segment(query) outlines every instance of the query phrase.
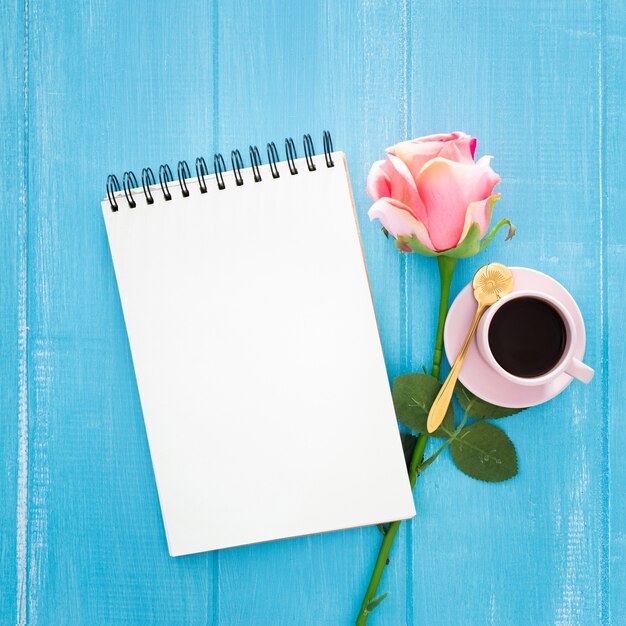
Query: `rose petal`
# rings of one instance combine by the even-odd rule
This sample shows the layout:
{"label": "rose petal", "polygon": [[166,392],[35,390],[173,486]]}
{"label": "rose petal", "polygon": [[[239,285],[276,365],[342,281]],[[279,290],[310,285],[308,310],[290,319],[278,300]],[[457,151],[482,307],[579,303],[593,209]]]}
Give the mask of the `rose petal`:
{"label": "rose petal", "polygon": [[392,154],[388,154],[387,159],[381,167],[390,179],[391,183],[391,192],[388,196],[402,203],[407,206],[409,211],[419,220],[426,224],[427,215],[422,201],[418,193],[415,180],[410,171],[403,160]]}
{"label": "rose petal", "polygon": [[414,236],[425,246],[434,251],[434,248],[427,231],[425,225],[415,218],[407,206],[400,202],[392,198],[381,198],[371,207],[368,213],[370,220],[379,219],[383,226],[396,238],[400,236]]}
{"label": "rose petal", "polygon": [[464,133],[460,131],[455,131],[451,133],[442,133],[429,135],[421,137],[412,141],[416,142],[443,142],[452,141],[464,138],[469,136]]}
{"label": "rose petal", "polygon": [[479,159],[476,163],[476,165],[485,166],[490,166],[490,163],[494,156],[490,155],[485,155]]}
{"label": "rose petal", "polygon": [[467,208],[463,231],[459,240],[459,243],[464,240],[472,224],[476,224],[479,226],[480,238],[484,237],[487,232],[491,218],[493,206],[496,201],[500,199],[501,195],[497,193],[484,200],[470,203]]}
{"label": "rose petal", "polygon": [[454,141],[447,142],[441,150],[439,156],[456,162],[473,164],[474,160],[474,156],[476,144],[476,139],[466,135],[460,137]]}
{"label": "rose petal", "polygon": [[389,177],[385,172],[382,166],[385,162],[385,160],[380,160],[373,164],[368,175],[366,190],[369,196],[375,201],[382,197],[391,197],[391,181]]}
{"label": "rose petal", "polygon": [[440,156],[461,163],[473,163],[476,143],[475,139],[462,132],[456,132],[446,135],[433,135],[410,141],[401,142],[387,152],[396,156],[405,162],[413,177],[416,181],[423,167],[432,159]]}
{"label": "rose petal", "polygon": [[487,199],[500,179],[488,164],[488,160],[482,159],[477,164],[463,164],[438,157],[426,164],[418,177],[417,184],[419,194],[425,206],[428,219],[428,233],[437,250],[445,250],[456,246],[459,242],[464,229],[467,210],[470,203]]}
{"label": "rose petal", "polygon": [[396,145],[394,150],[395,156],[403,161],[406,165],[415,181],[424,165],[434,158],[438,156],[442,148],[445,144],[438,142],[430,142],[422,143],[411,141],[406,141]]}

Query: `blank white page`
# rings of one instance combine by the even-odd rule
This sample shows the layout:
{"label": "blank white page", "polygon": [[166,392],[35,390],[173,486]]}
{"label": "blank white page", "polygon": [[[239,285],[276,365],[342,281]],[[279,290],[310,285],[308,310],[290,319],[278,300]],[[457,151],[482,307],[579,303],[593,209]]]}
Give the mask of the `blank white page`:
{"label": "blank white page", "polygon": [[171,556],[413,517],[415,511],[395,417],[355,217],[345,157],[333,152],[335,166],[328,169],[323,156],[315,157],[316,171],[309,171],[303,158],[295,161],[299,174],[291,175],[286,163],[278,163],[280,178],[273,179],[268,166],[261,167],[262,181],[255,183],[251,169],[242,170],[244,185],[236,186],[232,171],[224,174],[226,190],[218,190],[214,175],[205,177],[208,193],[201,194],[197,179],[188,179],[189,197],[183,198],[178,182],[168,184],[173,199],[165,202],[159,184],[151,188],[155,203],[148,206],[141,188],[133,191],[137,206],[131,210],[122,193],[115,194],[120,208],[113,213],[106,199],[102,204],[132,355],[170,552]]}

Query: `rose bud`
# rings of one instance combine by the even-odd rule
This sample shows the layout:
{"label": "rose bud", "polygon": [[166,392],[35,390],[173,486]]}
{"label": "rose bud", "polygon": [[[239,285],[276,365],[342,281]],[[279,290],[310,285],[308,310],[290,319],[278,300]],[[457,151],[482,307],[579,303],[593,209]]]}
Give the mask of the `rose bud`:
{"label": "rose bud", "polygon": [[375,202],[368,213],[371,220],[379,219],[383,226],[396,240],[396,247],[405,252],[413,251],[432,256],[468,257],[484,249],[501,226],[509,224],[508,240],[514,233],[514,226],[507,220],[502,220],[483,241],[489,227],[493,205],[501,196],[493,191],[501,177],[490,167],[491,156],[485,156],[474,163],[476,139],[460,131],[445,135],[433,135],[400,143],[386,150],[387,159],[374,163],[368,176],[367,192]]}

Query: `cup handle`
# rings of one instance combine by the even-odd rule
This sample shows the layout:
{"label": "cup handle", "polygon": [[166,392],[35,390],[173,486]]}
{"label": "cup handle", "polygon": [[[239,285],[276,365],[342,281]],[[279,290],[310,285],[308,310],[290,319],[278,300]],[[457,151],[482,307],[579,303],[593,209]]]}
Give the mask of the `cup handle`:
{"label": "cup handle", "polygon": [[589,383],[592,379],[595,373],[593,369],[576,358],[572,358],[565,371],[568,374],[574,378],[584,383]]}

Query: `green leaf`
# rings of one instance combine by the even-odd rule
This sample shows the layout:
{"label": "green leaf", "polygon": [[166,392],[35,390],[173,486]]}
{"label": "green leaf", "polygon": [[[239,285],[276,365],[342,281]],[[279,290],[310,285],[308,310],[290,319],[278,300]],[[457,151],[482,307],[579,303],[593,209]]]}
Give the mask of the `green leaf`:
{"label": "green leaf", "polygon": [[[441,387],[441,383],[435,378],[427,374],[416,373],[396,377],[393,384],[393,400],[397,419],[415,432],[429,434],[426,426],[427,416],[431,406]],[[454,430],[454,412],[451,404],[442,424],[431,436],[442,438],[449,438]]]}
{"label": "green leaf", "polygon": [[461,406],[469,416],[478,419],[497,419],[513,415],[519,413],[525,409],[521,408],[513,408],[503,407],[489,403],[482,399],[472,393],[459,382],[456,383],[455,392]]}
{"label": "green leaf", "polygon": [[407,433],[401,433],[400,437],[401,437],[402,446],[407,467],[409,467],[411,458],[417,441],[417,437],[411,434]]}
{"label": "green leaf", "polygon": [[368,603],[365,610],[366,615],[370,614],[374,609],[378,607],[383,600],[390,594],[390,592],[386,592],[382,594]]}
{"label": "green leaf", "polygon": [[450,446],[452,458],[456,466],[465,474],[478,480],[489,482],[501,482],[511,478],[517,474],[518,470],[517,456],[513,443],[502,429],[488,422],[481,421],[464,428],[452,442]]}

